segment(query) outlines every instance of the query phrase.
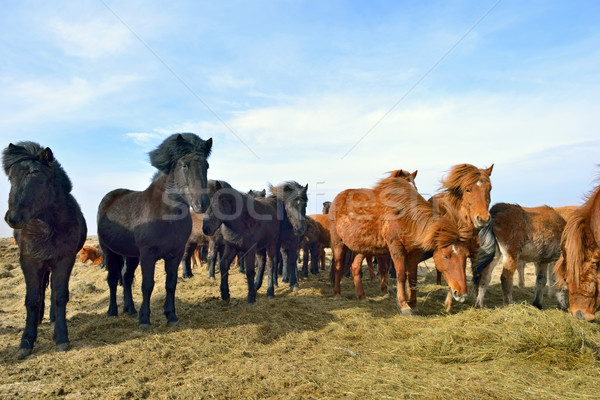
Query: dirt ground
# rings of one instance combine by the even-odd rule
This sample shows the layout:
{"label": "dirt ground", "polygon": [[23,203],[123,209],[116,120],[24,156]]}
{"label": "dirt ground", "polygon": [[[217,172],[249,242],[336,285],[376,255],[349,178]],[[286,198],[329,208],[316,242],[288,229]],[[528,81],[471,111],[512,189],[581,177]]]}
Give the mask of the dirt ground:
{"label": "dirt ground", "polygon": [[[151,331],[137,330],[137,319],[123,314],[111,318],[106,315],[109,297],[105,269],[76,262],[70,282],[70,301],[66,309],[72,350],[57,354],[47,316],[41,325],[33,354],[23,361],[16,358],[25,319],[25,287],[18,261],[18,248],[5,238],[0,243],[0,398],[126,399],[131,398],[374,398],[598,398],[600,331],[597,324],[582,323],[557,310],[547,297],[543,312],[524,304],[501,308],[501,298],[497,275],[487,295],[489,310],[473,310],[473,299],[457,305],[451,314],[445,314],[443,304],[448,288],[435,285],[435,271],[431,260],[421,265],[419,287],[419,317],[404,317],[397,312],[394,296],[381,296],[378,283],[364,279],[368,302],[358,302],[351,279],[343,279],[341,301],[332,301],[333,291],[326,271],[300,282],[301,290],[295,294],[281,282],[274,300],[267,300],[264,286],[259,291],[256,305],[247,305],[245,276],[232,269],[230,276],[232,303],[226,307],[220,300],[218,283],[210,280],[204,267],[194,269],[195,276],[188,280],[179,279],[176,295],[176,309],[181,326],[168,329],[162,310],[164,299],[164,272],[159,264],[151,306]],[[515,288],[515,301],[520,304],[533,300],[533,267],[528,267],[526,289]],[[136,307],[141,305],[139,268],[133,288]],[[119,287],[118,307],[122,308],[122,293]],[[97,240],[91,236],[86,244],[97,245]]]}

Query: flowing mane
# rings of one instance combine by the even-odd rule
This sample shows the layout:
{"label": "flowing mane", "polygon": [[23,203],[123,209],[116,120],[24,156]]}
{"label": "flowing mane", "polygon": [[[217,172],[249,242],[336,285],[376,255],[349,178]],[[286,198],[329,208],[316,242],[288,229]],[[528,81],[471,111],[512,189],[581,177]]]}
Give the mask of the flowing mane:
{"label": "flowing mane", "polygon": [[[597,258],[600,252],[597,244],[600,238],[594,238],[594,234],[591,228],[591,219],[593,210],[596,208],[600,209],[600,186],[599,186],[587,196],[584,204],[574,212],[567,222],[561,238],[561,244],[563,248],[563,252],[564,262],[556,272],[563,277],[579,285],[583,265],[586,261],[598,262]],[[596,257],[589,257],[590,252],[595,253]]]}
{"label": "flowing mane", "polygon": [[457,208],[463,197],[463,191],[467,186],[474,185],[481,181],[485,181],[486,183],[490,183],[489,175],[482,170],[470,164],[461,164],[453,166],[447,177],[441,180],[441,192],[446,195],[452,207]]}
{"label": "flowing mane", "polygon": [[379,181],[374,188],[381,191],[381,198],[386,210],[387,216],[397,214],[399,218],[403,218],[407,225],[414,242],[418,244],[428,251],[438,247],[446,247],[458,242],[466,242],[471,236],[471,231],[460,224],[458,216],[454,210],[449,210],[442,216],[435,212],[432,204],[424,199],[417,191],[412,184],[399,177],[390,176]]}
{"label": "flowing mane", "polygon": [[[49,148],[44,148],[37,143],[29,141],[23,141],[13,145],[9,145],[3,152],[3,169],[8,176],[9,171],[13,165],[26,161],[30,161],[39,163],[45,167],[53,169],[62,190],[66,195],[72,191],[72,184],[70,179],[61,165],[54,157]],[[49,153],[51,159],[47,159]]]}

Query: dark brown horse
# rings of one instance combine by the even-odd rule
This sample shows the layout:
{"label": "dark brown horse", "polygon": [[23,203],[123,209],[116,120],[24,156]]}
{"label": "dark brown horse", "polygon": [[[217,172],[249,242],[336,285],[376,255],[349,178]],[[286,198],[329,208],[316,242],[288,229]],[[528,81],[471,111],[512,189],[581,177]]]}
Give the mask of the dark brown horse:
{"label": "dark brown horse", "polygon": [[476,306],[484,307],[485,292],[490,283],[492,271],[497,264],[501,264],[503,268],[501,278],[504,305],[512,303],[512,289],[515,270],[526,263],[531,262],[535,264],[536,280],[535,297],[532,305],[542,309],[543,290],[549,280],[548,292],[551,297],[555,298],[560,308],[566,308],[563,292],[555,291],[554,280],[551,268],[560,256],[560,239],[566,222],[553,208],[546,206],[529,208],[514,204],[498,203],[493,206],[490,211],[491,219],[489,225],[480,231],[481,246],[473,266],[473,280],[477,290]]}
{"label": "dark brown horse", "polygon": [[[468,251],[465,239],[471,235],[459,222],[457,217],[450,209],[443,217],[436,213],[432,204],[428,202],[419,194],[414,186],[401,177],[391,176],[382,180],[372,189],[349,189],[342,192],[335,197],[330,210],[330,228],[335,261],[335,279],[334,298],[340,298],[340,283],[344,254],[348,249],[356,253],[352,268],[357,296],[362,300],[366,299],[360,276],[361,265],[364,256],[376,256],[383,260],[391,256],[397,273],[398,306],[403,313],[411,314],[416,307],[416,285],[411,285],[408,300],[405,287],[407,275],[410,282],[417,282],[417,266],[423,251],[432,250],[436,268],[441,271],[452,290],[452,294],[457,301],[464,301],[467,295],[465,265]],[[386,277],[388,272],[386,268],[382,273]]]}
{"label": "dark brown horse", "polygon": [[569,293],[569,312],[575,317],[588,321],[594,321],[596,311],[600,305],[600,185],[587,197],[587,201],[582,206],[575,210],[567,222],[561,238],[561,256],[554,267],[558,282],[562,287],[567,286]]}
{"label": "dark brown horse", "polygon": [[[429,201],[443,214],[447,209],[451,209],[457,214],[467,229],[471,229],[471,236],[468,241],[469,255],[473,263],[479,247],[479,230],[488,224],[490,216],[489,209],[491,198],[490,193],[492,188],[490,178],[494,164],[486,169],[481,169],[469,164],[460,164],[452,167],[447,176],[441,180],[441,192],[432,197]],[[452,296],[449,290],[446,302],[447,311],[451,311],[452,303]],[[441,285],[441,273],[437,270],[437,283]],[[421,258],[429,258],[433,254],[429,252]]]}
{"label": "dark brown horse", "polygon": [[135,314],[131,291],[134,267],[140,259],[142,272],[142,291],[143,299],[139,315],[139,329],[150,329],[150,299],[154,286],[155,263],[160,259],[164,259],[166,276],[166,292],[164,311],[169,326],[179,325],[175,310],[175,292],[177,281],[177,270],[192,228],[190,205],[195,213],[201,213],[208,206],[207,181],[208,158],[212,145],[212,139],[204,140],[191,133],[170,135],[158,148],[149,153],[151,164],[159,170],[149,187],[141,192],[124,189],[117,189],[107,194],[100,203],[98,211],[98,238],[105,255],[110,293],[109,316],[117,316],[116,290],[125,257],[128,263],[127,276],[122,276],[124,291],[124,310],[131,314]]}
{"label": "dark brown horse", "polygon": [[70,348],[66,320],[66,305],[69,299],[69,280],[77,253],[83,246],[87,233],[87,227],[79,206],[71,194],[72,184],[61,165],[55,158],[50,148],[42,148],[39,144],[31,142],[20,142],[15,145],[11,144],[3,151],[3,168],[10,181],[11,186],[5,220],[15,230],[14,234],[20,250],[20,262],[26,285],[25,305],[27,310],[26,325],[22,335],[18,357],[22,358],[30,355],[37,337],[37,327],[43,318],[45,290],[49,281],[51,286],[51,297],[50,320],[54,323],[54,337],[59,353]]}
{"label": "dark brown horse", "polygon": [[[306,216],[307,195],[308,185],[303,187],[295,181],[288,181],[275,186],[269,185],[271,194],[263,199],[257,199],[257,201],[267,204],[276,209],[279,223],[279,236],[277,258],[282,257],[283,271],[282,282],[288,282],[292,291],[298,291],[297,258],[300,239],[307,229]],[[268,277],[267,295],[274,294],[274,287],[277,283],[277,269],[273,268],[271,273]],[[261,287],[265,268],[263,261],[257,271],[255,282],[256,291]]]}
{"label": "dark brown horse", "polygon": [[[191,265],[192,257],[196,249],[205,246],[209,248],[215,248],[215,241],[219,241],[219,237],[204,235],[202,226],[203,215],[191,211],[192,223],[192,231],[186,243],[186,246],[183,257],[183,279],[191,278],[193,275]],[[217,185],[222,188],[231,188],[230,184],[221,180],[208,180],[207,187],[210,199],[217,192]],[[214,265],[216,256],[215,252],[208,261],[209,265],[209,269],[212,273],[211,277],[214,277]]]}
{"label": "dark brown horse", "polygon": [[237,254],[242,253],[246,261],[246,273],[248,289],[248,302],[253,303],[256,299],[256,290],[254,285],[256,252],[266,251],[266,268],[269,274],[273,268],[273,262],[276,255],[279,236],[279,221],[277,217],[277,209],[250,196],[230,188],[221,189],[217,183],[217,190],[211,199],[210,205],[204,214],[202,227],[205,235],[214,235],[219,228],[224,242],[224,250],[219,262],[219,268],[221,276],[220,290],[222,299],[225,303],[229,303],[230,297],[228,279],[228,273],[230,265]]}

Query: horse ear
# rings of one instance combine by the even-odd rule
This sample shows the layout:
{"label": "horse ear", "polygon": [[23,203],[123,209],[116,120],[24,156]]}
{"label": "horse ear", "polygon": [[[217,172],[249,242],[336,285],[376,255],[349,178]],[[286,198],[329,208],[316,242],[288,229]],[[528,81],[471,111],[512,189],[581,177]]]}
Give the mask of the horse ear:
{"label": "horse ear", "polygon": [[492,164],[489,168],[485,170],[489,177],[490,175],[491,177],[492,170],[494,166],[494,164]]}
{"label": "horse ear", "polygon": [[204,148],[206,156],[207,157],[211,154],[212,146],[213,143],[212,138],[210,138],[204,142]]}
{"label": "horse ear", "polygon": [[221,185],[220,181],[216,180],[215,185],[215,191],[218,191],[222,189],[222,185]]}
{"label": "horse ear", "polygon": [[417,177],[418,170],[416,170],[411,174],[410,175],[412,176],[413,180],[416,179],[416,175]]}
{"label": "horse ear", "polygon": [[39,158],[41,162],[47,165],[50,165],[54,160],[53,154],[50,148],[48,147],[47,147],[41,151],[39,155]]}
{"label": "horse ear", "polygon": [[304,192],[306,193],[308,189],[308,183],[303,189]]}
{"label": "horse ear", "polygon": [[185,139],[181,134],[177,134],[179,135],[176,137],[176,141],[179,145],[179,143],[183,143],[187,141]]}
{"label": "horse ear", "polygon": [[9,144],[8,149],[12,149],[16,147],[14,144],[10,143]]}

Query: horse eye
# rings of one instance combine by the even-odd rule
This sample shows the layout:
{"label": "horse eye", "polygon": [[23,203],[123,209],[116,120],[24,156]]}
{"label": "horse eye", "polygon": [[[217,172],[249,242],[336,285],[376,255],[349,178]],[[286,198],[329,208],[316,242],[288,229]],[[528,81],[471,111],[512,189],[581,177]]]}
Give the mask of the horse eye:
{"label": "horse eye", "polygon": [[444,260],[445,259],[449,259],[449,256],[445,255],[443,255]]}
{"label": "horse eye", "polygon": [[466,189],[466,192],[469,193],[472,191],[470,189]]}

